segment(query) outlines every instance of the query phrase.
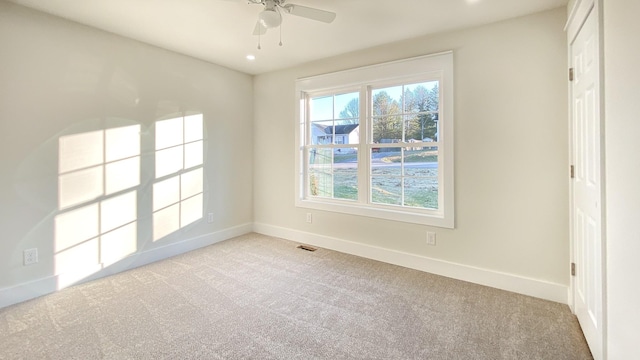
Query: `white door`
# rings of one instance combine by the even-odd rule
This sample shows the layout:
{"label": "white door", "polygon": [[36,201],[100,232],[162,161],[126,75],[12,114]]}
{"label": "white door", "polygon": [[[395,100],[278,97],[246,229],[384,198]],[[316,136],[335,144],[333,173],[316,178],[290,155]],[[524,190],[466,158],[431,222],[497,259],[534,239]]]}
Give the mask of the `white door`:
{"label": "white door", "polygon": [[572,157],[574,168],[572,215],[573,255],[575,266],[575,275],[573,283],[574,309],[593,355],[595,359],[603,359],[604,354],[603,349],[603,266],[604,262],[602,221],[603,207],[601,168],[602,164],[601,151],[600,82],[599,46],[598,27],[596,15],[592,10],[569,48],[574,77],[571,87],[572,113]]}

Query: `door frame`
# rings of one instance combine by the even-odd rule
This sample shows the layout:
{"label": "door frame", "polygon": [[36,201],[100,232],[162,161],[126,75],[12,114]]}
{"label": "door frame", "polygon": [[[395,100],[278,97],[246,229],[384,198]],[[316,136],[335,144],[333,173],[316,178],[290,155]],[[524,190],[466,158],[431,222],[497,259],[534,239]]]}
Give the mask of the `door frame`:
{"label": "door frame", "polygon": [[[606,281],[607,277],[606,268],[606,214],[605,191],[606,187],[605,180],[605,132],[604,101],[604,82],[603,37],[602,0],[576,0],[570,10],[565,28],[567,39],[568,68],[572,68],[572,46],[571,46],[589,15],[595,16],[597,27],[599,51],[599,77],[598,81],[600,112],[600,170],[601,184],[600,194],[601,212],[601,273],[602,291],[601,295],[602,317],[602,336],[600,340],[602,345],[601,354],[594,354],[597,360],[601,355],[603,359],[607,359],[607,311],[606,292],[607,286]],[[569,270],[576,259],[576,246],[574,236],[574,183],[572,178],[569,178],[569,193],[570,198],[569,210],[570,257]],[[575,145],[573,141],[573,100],[572,83],[568,82],[568,89],[569,155],[569,164],[573,166],[574,151]],[[575,276],[570,276],[570,284],[568,294],[568,304],[575,315],[576,289]]]}

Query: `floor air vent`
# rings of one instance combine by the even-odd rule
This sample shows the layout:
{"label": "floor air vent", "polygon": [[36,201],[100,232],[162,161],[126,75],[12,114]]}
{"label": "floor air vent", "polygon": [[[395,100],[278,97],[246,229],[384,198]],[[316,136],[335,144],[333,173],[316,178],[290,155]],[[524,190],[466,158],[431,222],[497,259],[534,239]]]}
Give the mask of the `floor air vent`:
{"label": "floor air vent", "polygon": [[313,252],[317,250],[316,248],[306,245],[298,245],[297,248],[308,251]]}

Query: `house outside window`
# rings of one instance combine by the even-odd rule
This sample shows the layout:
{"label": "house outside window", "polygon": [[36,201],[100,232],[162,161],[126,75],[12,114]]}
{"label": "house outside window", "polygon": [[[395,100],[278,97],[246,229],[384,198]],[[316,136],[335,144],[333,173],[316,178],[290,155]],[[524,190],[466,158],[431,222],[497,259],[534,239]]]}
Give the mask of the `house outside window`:
{"label": "house outside window", "polygon": [[450,228],[454,226],[453,193],[453,54],[449,52],[297,80],[298,107],[297,156],[296,205],[301,207],[346,213]]}

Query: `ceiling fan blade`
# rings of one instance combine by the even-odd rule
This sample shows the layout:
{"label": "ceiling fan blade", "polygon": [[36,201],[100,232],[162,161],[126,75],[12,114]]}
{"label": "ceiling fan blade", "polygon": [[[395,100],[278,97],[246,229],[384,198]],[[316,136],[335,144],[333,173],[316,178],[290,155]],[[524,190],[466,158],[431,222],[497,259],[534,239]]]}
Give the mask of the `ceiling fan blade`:
{"label": "ceiling fan blade", "polygon": [[267,31],[267,28],[263,26],[259,20],[256,23],[254,30],[253,35],[265,35]]}
{"label": "ceiling fan blade", "polygon": [[336,16],[336,13],[328,11],[308,7],[295,4],[287,4],[282,6],[282,7],[287,13],[298,16],[327,23],[332,23]]}

